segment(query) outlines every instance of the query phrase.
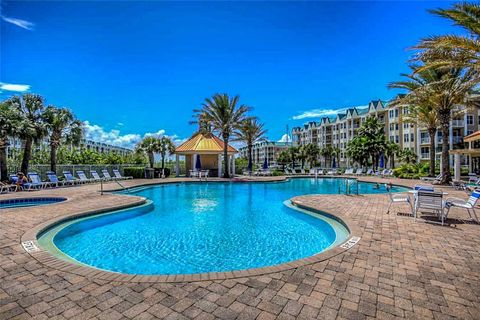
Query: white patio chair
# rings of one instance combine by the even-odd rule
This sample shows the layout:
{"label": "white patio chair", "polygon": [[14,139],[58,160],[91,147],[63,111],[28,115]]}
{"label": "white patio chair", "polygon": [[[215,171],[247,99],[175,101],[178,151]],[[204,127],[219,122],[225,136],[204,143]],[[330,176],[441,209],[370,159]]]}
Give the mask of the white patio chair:
{"label": "white patio chair", "polygon": [[411,201],[411,200],[408,193],[392,193],[390,192],[390,188],[387,184],[386,187],[390,201],[389,205],[387,209],[387,214],[389,214],[392,204],[401,203],[405,203],[409,205],[411,214],[413,215],[414,213],[413,207]]}
{"label": "white patio chair", "polygon": [[475,206],[478,201],[480,197],[480,190],[474,190],[468,199],[469,200],[466,200],[458,198],[451,197],[446,199],[445,208],[446,206],[445,219],[446,219],[451,208],[452,207],[457,207],[461,208],[466,209],[471,219],[478,223],[479,223],[479,220],[475,210]]}
{"label": "white patio chair", "polygon": [[445,216],[444,215],[444,209],[443,192],[427,191],[419,190],[417,196],[415,203],[414,220],[417,216],[417,212],[421,209],[432,210],[441,220],[441,224],[443,225]]}

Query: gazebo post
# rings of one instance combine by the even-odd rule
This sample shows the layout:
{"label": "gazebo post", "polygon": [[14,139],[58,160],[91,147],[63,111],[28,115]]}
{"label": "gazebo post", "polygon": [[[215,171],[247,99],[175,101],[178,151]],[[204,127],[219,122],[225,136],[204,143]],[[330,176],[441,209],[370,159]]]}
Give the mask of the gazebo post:
{"label": "gazebo post", "polygon": [[176,177],[179,177],[180,175],[179,159],[179,154],[177,154],[175,155],[176,161]]}
{"label": "gazebo post", "polygon": [[460,162],[460,155],[459,153],[455,153],[454,156],[454,180],[460,180],[461,173]]}
{"label": "gazebo post", "polygon": [[235,176],[235,160],[234,155],[231,155],[232,163],[232,167],[231,165],[232,169],[232,176]]}

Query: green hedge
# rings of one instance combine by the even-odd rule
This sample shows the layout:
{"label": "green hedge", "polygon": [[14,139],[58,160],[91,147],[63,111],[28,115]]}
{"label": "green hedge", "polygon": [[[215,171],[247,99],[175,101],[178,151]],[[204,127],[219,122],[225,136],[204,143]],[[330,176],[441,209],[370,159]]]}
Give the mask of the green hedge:
{"label": "green hedge", "polygon": [[127,176],[131,176],[135,179],[141,179],[145,177],[144,168],[145,167],[126,167],[128,168],[124,168],[124,175]]}

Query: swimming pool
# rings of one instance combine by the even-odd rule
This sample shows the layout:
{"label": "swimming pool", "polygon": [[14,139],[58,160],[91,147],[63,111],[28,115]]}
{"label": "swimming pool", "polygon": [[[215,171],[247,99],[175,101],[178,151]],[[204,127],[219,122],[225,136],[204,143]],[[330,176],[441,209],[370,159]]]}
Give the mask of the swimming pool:
{"label": "swimming pool", "polygon": [[[293,179],[287,182],[273,183],[183,183],[172,185],[161,185],[139,188],[131,193],[150,199],[151,203],[140,207],[69,221],[51,228],[38,239],[40,245],[60,257],[105,270],[130,274],[157,275],[185,274],[239,270],[275,265],[315,255],[341,243],[348,238],[349,232],[342,222],[326,215],[305,213],[289,206],[286,201],[294,196],[308,194],[337,194],[341,179],[327,179]],[[385,192],[385,188],[375,189],[373,184],[359,183],[359,193],[376,193]],[[401,191],[395,187],[393,191]]]}
{"label": "swimming pool", "polygon": [[65,201],[66,199],[67,198],[57,197],[39,197],[37,198],[22,198],[14,199],[0,200],[0,209],[14,208],[21,207],[27,207],[44,205]]}

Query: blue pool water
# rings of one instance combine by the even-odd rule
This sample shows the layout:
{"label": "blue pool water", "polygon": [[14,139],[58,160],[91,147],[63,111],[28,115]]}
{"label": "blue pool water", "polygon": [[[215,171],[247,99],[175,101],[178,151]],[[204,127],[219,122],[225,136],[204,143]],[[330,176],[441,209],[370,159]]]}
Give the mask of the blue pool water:
{"label": "blue pool water", "polygon": [[[283,263],[317,254],[336,244],[343,242],[349,235],[342,223],[323,215],[309,214],[291,208],[283,203],[294,196],[308,194],[338,194],[339,179],[310,179],[306,178],[277,183],[188,183],[172,185],[161,185],[139,189],[131,193],[151,199],[152,204],[115,213],[86,218],[58,226],[43,235],[39,240],[40,244],[48,247],[48,241],[53,241],[53,248],[82,263],[102,269],[131,274],[185,274],[246,269],[273,265]],[[384,188],[377,190],[370,184],[362,183],[358,186],[360,193],[374,193],[385,192]]]}
{"label": "blue pool water", "polygon": [[43,198],[22,198],[16,199],[0,200],[0,209],[14,208],[21,207],[27,207],[45,205],[64,201],[67,199],[58,197],[54,198],[50,197],[47,197]]}

